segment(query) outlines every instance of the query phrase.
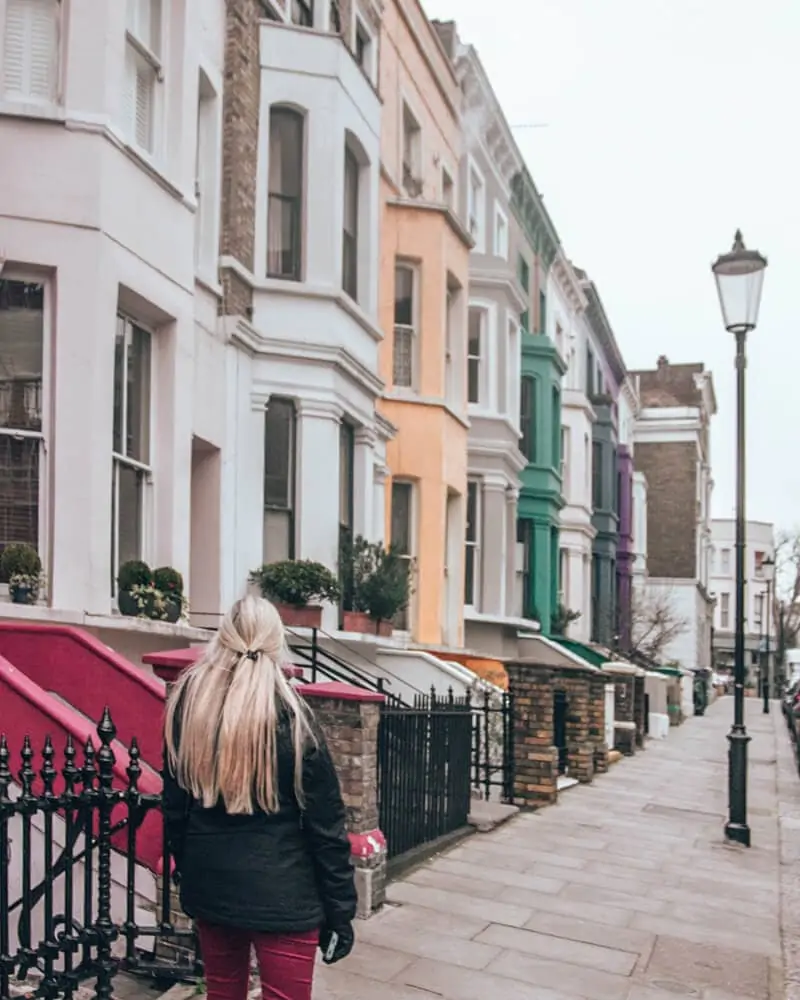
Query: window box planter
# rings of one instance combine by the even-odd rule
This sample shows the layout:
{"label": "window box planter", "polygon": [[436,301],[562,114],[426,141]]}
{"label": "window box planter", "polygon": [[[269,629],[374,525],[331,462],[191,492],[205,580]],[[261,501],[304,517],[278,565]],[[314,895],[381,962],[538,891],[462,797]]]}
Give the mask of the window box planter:
{"label": "window box planter", "polygon": [[391,637],[393,629],[390,621],[377,621],[366,612],[354,611],[344,611],[343,616],[343,631],[361,634],[372,634],[384,637]]}
{"label": "window box planter", "polygon": [[275,605],[285,626],[304,628],[321,628],[323,607],[316,605],[297,606],[276,602]]}

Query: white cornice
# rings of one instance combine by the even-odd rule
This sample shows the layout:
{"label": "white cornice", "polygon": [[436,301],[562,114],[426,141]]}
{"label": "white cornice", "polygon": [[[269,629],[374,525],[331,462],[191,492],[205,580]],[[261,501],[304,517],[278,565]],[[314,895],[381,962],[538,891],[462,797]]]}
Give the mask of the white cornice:
{"label": "white cornice", "polygon": [[483,287],[500,291],[506,294],[518,308],[521,314],[530,305],[518,289],[514,276],[510,272],[505,275],[501,275],[493,272],[470,268],[470,280],[471,288]]}
{"label": "white cornice", "polygon": [[323,365],[336,368],[376,398],[383,394],[384,384],[379,377],[342,347],[330,346],[289,339],[266,337],[248,322],[240,319],[227,332],[230,341],[244,347],[254,358],[263,357],[278,358]]}
{"label": "white cornice", "polygon": [[526,468],[528,462],[517,446],[509,446],[508,441],[500,440],[477,440],[470,438],[468,446],[468,460],[471,468],[475,459],[483,458],[502,459],[513,472],[518,474]]}
{"label": "white cornice", "polygon": [[564,254],[563,248],[559,248],[551,270],[554,278],[557,282],[567,301],[577,312],[584,312],[588,305],[588,300],[579,280],[570,262]]}

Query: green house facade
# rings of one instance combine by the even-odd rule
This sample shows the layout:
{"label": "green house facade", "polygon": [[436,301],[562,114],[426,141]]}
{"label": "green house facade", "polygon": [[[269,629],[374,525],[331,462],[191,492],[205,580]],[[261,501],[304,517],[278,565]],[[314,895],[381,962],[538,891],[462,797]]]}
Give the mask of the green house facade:
{"label": "green house facade", "polygon": [[530,175],[523,169],[512,181],[512,207],[529,256],[519,262],[520,273],[529,271],[536,279],[530,283],[520,281],[530,294],[530,308],[521,315],[520,448],[528,463],[520,475],[521,482],[517,513],[517,540],[523,551],[522,584],[522,615],[540,622],[542,634],[550,634],[553,617],[557,611],[559,584],[559,514],[564,504],[561,475],[561,383],[567,367],[547,332],[547,275],[557,253],[559,239]]}

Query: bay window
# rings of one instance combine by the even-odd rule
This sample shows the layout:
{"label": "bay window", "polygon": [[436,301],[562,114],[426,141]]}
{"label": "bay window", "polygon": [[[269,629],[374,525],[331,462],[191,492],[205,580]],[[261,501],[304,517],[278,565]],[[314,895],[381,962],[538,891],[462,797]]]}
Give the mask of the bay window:
{"label": "bay window", "polygon": [[153,154],[156,150],[156,123],[158,102],[160,98],[159,87],[163,79],[162,52],[162,0],[127,0],[127,15],[123,102],[123,127],[129,142],[146,153]]}

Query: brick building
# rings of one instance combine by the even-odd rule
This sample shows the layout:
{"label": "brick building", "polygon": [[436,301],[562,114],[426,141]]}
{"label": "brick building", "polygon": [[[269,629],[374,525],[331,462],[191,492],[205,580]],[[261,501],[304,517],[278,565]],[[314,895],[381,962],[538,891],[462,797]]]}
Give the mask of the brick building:
{"label": "brick building", "polygon": [[688,670],[711,666],[713,600],[709,594],[710,502],[712,487],[710,445],[710,422],[717,409],[712,376],[702,363],[673,365],[662,355],[655,369],[630,373],[641,397],[641,412],[635,428],[635,468],[646,477],[648,492],[647,535],[647,558],[649,577],[637,595],[634,628],[652,627],[652,619],[683,625],[663,649],[662,660],[675,661]]}

